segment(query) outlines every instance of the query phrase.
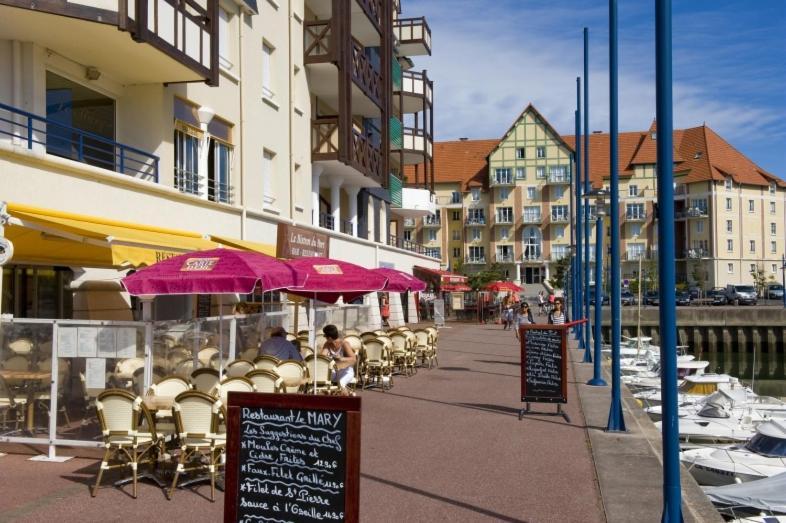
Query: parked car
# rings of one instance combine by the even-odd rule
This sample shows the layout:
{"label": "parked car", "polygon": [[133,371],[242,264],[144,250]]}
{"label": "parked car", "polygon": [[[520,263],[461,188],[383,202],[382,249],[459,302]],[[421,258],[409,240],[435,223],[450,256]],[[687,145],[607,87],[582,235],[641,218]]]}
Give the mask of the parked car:
{"label": "parked car", "polygon": [[756,305],[757,301],[757,293],[753,286],[749,285],[740,285],[730,284],[726,286],[726,298],[727,302],[736,305],[745,304]]}
{"label": "parked car", "polygon": [[728,304],[726,296],[725,288],[721,287],[716,287],[706,292],[706,297],[709,300],[711,300],[712,305],[724,305]]}
{"label": "parked car", "polygon": [[[590,305],[595,305],[595,288],[593,284],[589,288],[589,299]],[[601,305],[610,305],[610,300],[609,295],[601,290]]]}
{"label": "parked car", "polygon": [[702,293],[701,289],[698,287],[692,287],[688,289],[688,290],[691,300],[695,300],[700,298]]}
{"label": "parked car", "polygon": [[621,303],[623,306],[628,305],[637,305],[637,298],[633,293],[628,290],[622,290],[621,295]]}
{"label": "parked car", "polygon": [[779,284],[769,284],[766,288],[766,293],[767,299],[775,299],[782,300],[784,293],[784,289],[783,285]]}
{"label": "parked car", "polygon": [[691,296],[688,291],[676,292],[676,305],[681,306],[685,306],[690,305],[691,301]]}
{"label": "parked car", "polygon": [[645,293],[643,300],[644,305],[655,305],[655,306],[659,305],[659,294],[656,290]]}

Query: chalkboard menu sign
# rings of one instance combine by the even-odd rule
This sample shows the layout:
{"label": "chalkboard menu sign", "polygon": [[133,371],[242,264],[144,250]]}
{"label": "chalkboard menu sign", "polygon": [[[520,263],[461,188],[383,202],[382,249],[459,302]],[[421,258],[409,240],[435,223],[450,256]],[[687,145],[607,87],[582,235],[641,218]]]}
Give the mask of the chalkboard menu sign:
{"label": "chalkboard menu sign", "polygon": [[224,522],[231,522],[353,522],[358,521],[360,436],[360,398],[246,393],[231,392],[228,401],[228,429]]}
{"label": "chalkboard menu sign", "polygon": [[523,402],[567,403],[567,388],[566,384],[567,374],[567,330],[570,325],[525,325],[520,327],[521,353],[521,393]]}

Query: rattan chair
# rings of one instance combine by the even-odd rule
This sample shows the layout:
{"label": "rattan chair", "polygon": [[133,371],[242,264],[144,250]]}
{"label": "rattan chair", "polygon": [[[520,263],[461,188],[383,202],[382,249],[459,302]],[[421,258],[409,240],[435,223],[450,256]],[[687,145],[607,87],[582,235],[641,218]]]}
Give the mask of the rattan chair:
{"label": "rattan chair", "polygon": [[285,393],[284,383],[282,378],[272,370],[253,370],[245,376],[254,385],[256,392],[267,393]]}
{"label": "rattan chair", "polygon": [[314,376],[316,376],[316,391],[323,394],[334,394],[340,391],[340,387],[332,382],[333,374],[336,368],[335,361],[331,358],[321,355],[315,356],[306,357],[304,363],[311,377],[308,384],[306,386],[308,391],[311,392],[314,386]]}
{"label": "rattan chair", "polygon": [[391,366],[383,343],[376,340],[369,340],[364,343],[365,355],[363,384],[364,388],[369,385],[372,380],[381,386],[384,391],[386,383],[389,389],[391,382]]}
{"label": "rattan chair", "polygon": [[[96,400],[96,411],[104,442],[105,451],[91,495],[95,497],[105,470],[128,467],[132,469],[133,497],[137,497],[138,466],[143,463],[149,463],[154,467],[161,447],[161,441],[156,432],[154,420],[140,397],[125,390],[117,389],[110,389],[99,394]],[[147,424],[144,430],[137,426],[141,415]],[[113,457],[116,462],[112,463]]]}
{"label": "rattan chair", "polygon": [[437,348],[438,342],[439,332],[437,328],[432,326],[425,329],[430,335],[430,339],[432,354],[432,358],[436,366],[438,366],[438,352]]}
{"label": "rattan chair", "polygon": [[18,430],[20,426],[21,418],[19,409],[24,406],[25,400],[20,398],[20,402],[16,400],[14,393],[4,379],[0,375],[0,426],[5,432],[9,427],[9,414],[13,413],[13,420],[14,430]]}
{"label": "rattan chair", "polygon": [[374,332],[367,331],[360,334],[360,337],[363,342],[376,339],[378,335]]}
{"label": "rattan chair", "polygon": [[254,360],[254,364],[256,369],[263,370],[273,370],[277,367],[281,360],[275,357],[268,355],[261,355]]}
{"label": "rattan chair", "polygon": [[[151,386],[147,393],[149,395],[168,397],[175,397],[182,393],[191,389],[191,384],[186,379],[179,376],[169,376],[164,378],[159,382]],[[172,414],[171,410],[158,410],[155,416],[157,420],[167,418],[171,418]]]}
{"label": "rattan chair", "polygon": [[213,394],[220,381],[219,371],[211,368],[201,368],[193,371],[191,375],[191,382],[193,385],[194,389],[209,394]]}
{"label": "rattan chair", "polygon": [[228,393],[233,391],[236,392],[255,392],[256,390],[254,383],[248,377],[230,377],[221,382],[218,387],[218,396],[221,400],[223,405],[227,405],[228,401]]}
{"label": "rattan chair", "polygon": [[174,374],[182,378],[187,381],[190,379],[190,375],[196,369],[193,359],[189,358],[179,362],[174,370]]}
{"label": "rattan chair", "polygon": [[[27,356],[15,354],[0,362],[0,367],[5,370],[18,371],[26,371],[30,370],[30,361]],[[21,389],[25,383],[25,380],[20,378],[7,378],[6,381],[10,387],[17,391]]]}
{"label": "rattan chair", "polygon": [[219,353],[219,349],[211,346],[212,347],[206,347],[202,349],[198,352],[197,357],[199,361],[203,367],[209,367],[211,363],[212,358]]}
{"label": "rattan chair", "polygon": [[[284,381],[284,388],[287,393],[296,393],[300,391],[302,387],[302,383],[307,374],[307,370],[301,361],[291,360],[283,360],[276,366],[275,371]],[[293,383],[288,386],[287,382]]]}
{"label": "rattan chair", "polygon": [[238,359],[242,359],[250,361],[254,361],[259,355],[259,349],[256,347],[247,348],[241,352]]}
{"label": "rattan chair", "polygon": [[427,362],[429,368],[432,367],[434,353],[433,352],[431,341],[431,335],[426,329],[419,329],[414,332],[416,339],[416,344],[415,349],[417,356],[420,360],[421,366],[425,366]]}
{"label": "rattan chair", "polygon": [[400,332],[391,334],[390,338],[392,345],[390,352],[393,368],[398,367],[399,371],[407,375],[412,375],[415,371],[415,352],[410,348],[410,344],[406,336]]}
{"label": "rattan chair", "polygon": [[236,359],[228,364],[226,367],[226,373],[227,377],[240,377],[244,376],[249,372],[255,369],[253,361],[242,359]]}
{"label": "rattan chair", "polygon": [[[226,434],[218,434],[222,404],[219,398],[197,391],[186,391],[177,396],[172,409],[180,445],[180,454],[171,486],[167,494],[167,498],[171,499],[180,475],[189,471],[207,468],[210,475],[211,487],[211,501],[215,501],[215,481],[218,469],[222,467],[221,458],[225,450],[226,440]],[[202,459],[192,460],[197,455],[207,459],[207,464],[203,463]],[[191,466],[187,466],[188,463],[195,463]]]}

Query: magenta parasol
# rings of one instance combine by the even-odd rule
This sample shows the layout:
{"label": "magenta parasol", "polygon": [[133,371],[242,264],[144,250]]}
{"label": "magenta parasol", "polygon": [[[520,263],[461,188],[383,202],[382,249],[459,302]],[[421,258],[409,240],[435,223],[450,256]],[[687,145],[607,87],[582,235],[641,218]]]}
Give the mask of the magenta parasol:
{"label": "magenta parasol", "polygon": [[236,250],[227,248],[188,253],[167,259],[131,274],[122,280],[124,286],[131,295],[194,294],[250,294],[259,285],[262,291],[267,291],[304,286],[307,276],[305,272],[282,261],[260,253]]}
{"label": "magenta parasol", "polygon": [[369,293],[383,290],[388,278],[384,275],[351,263],[328,258],[314,257],[307,257],[290,260],[286,262],[292,268],[307,275],[305,284],[286,289],[289,293],[329,303],[335,303],[341,296],[346,303]]}
{"label": "magenta parasol", "polygon": [[388,280],[384,290],[390,292],[402,293],[407,291],[420,292],[424,291],[427,286],[425,282],[407,273],[391,268],[378,268],[371,271],[384,275]]}

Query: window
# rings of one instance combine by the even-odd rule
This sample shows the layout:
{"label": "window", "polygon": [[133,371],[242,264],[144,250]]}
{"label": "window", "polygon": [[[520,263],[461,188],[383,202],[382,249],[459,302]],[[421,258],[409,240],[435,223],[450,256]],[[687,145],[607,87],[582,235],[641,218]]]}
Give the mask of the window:
{"label": "window", "polygon": [[564,192],[564,187],[562,186],[555,186],[553,187],[554,191],[554,199],[557,200],[563,198]]}
{"label": "window", "polygon": [[500,229],[500,239],[505,240],[509,239],[509,228],[507,227],[503,227],[501,228]]}
{"label": "window", "polygon": [[771,241],[771,247],[770,252],[774,254],[777,253],[777,241]]}
{"label": "window", "polygon": [[468,211],[467,224],[485,224],[485,220],[484,209],[470,208]]}
{"label": "window", "polygon": [[263,171],[262,175],[263,181],[263,208],[273,204],[275,200],[271,186],[272,185],[272,181],[275,175],[274,164],[274,153],[265,150],[263,154]]}
{"label": "window", "polygon": [[775,194],[776,192],[776,183],[774,182],[770,182],[769,187],[769,193],[771,194]]}
{"label": "window", "polygon": [[632,197],[637,197],[638,195],[638,186],[636,185],[629,185],[629,196]]}
{"label": "window", "polygon": [[776,203],[771,201],[769,206],[770,208],[770,214],[776,214]]}
{"label": "window", "polygon": [[456,230],[458,229],[452,231],[452,240],[456,241],[460,241],[461,237],[461,235],[460,230]]}
{"label": "window", "polygon": [[733,239],[727,239],[727,250],[728,252],[732,252],[734,249],[733,243]]}
{"label": "window", "polygon": [[495,171],[495,175],[494,182],[497,184],[508,184],[512,183],[511,172],[510,168],[496,168]]}
{"label": "window", "polygon": [[433,247],[429,248],[425,248],[425,255],[434,258],[441,259],[441,248],[437,247]]}
{"label": "window", "polygon": [[460,204],[461,202],[461,193],[458,191],[452,191],[451,196],[451,204]]}
{"label": "window", "polygon": [[733,210],[733,206],[732,199],[727,197],[726,200],[726,205],[725,207],[727,211],[731,211]]}
{"label": "window", "polygon": [[707,199],[690,199],[689,210],[693,215],[707,215],[708,211],[708,204]]}
{"label": "window", "polygon": [[473,229],[471,229],[471,240],[474,241],[480,241],[482,238],[482,230],[477,228]]}
{"label": "window", "polygon": [[226,70],[231,70],[233,66],[231,59],[232,59],[231,46],[231,36],[230,25],[231,15],[224,9],[219,6],[219,66]]}
{"label": "window", "polygon": [[729,233],[733,233],[733,220],[726,220],[726,232]]}
{"label": "window", "polygon": [[748,212],[750,213],[754,213],[755,211],[755,201],[751,199],[752,200],[748,200]]}
{"label": "window", "polygon": [[552,222],[567,222],[569,219],[569,213],[567,205],[554,205],[551,209],[552,214],[551,219]]}
{"label": "window", "polygon": [[633,204],[626,204],[626,216],[627,220],[642,220],[646,218],[645,204],[641,203],[637,203]]}
{"label": "window", "polygon": [[536,187],[530,186],[528,187],[527,188],[527,198],[531,200],[532,200],[536,199],[537,195],[536,194]]}
{"label": "window", "polygon": [[523,180],[527,179],[526,178],[526,171],[525,167],[517,167],[516,170],[516,179]]}
{"label": "window", "polygon": [[527,226],[523,232],[523,240],[524,244],[523,259],[526,260],[537,260],[541,258],[541,240],[542,238],[540,229],[536,226]]}
{"label": "window", "polygon": [[470,189],[471,195],[471,200],[476,202],[481,200],[480,199],[480,188],[475,187]]}
{"label": "window", "polygon": [[179,125],[175,132],[174,140],[175,142],[175,174],[174,185],[180,192],[197,195],[200,194],[199,171],[199,143],[198,132],[184,125]]}
{"label": "window", "polygon": [[547,178],[546,177],[546,173],[545,166],[537,166],[536,169],[536,178],[541,179]]}
{"label": "window", "polygon": [[484,248],[483,246],[469,246],[469,262],[476,262],[485,263],[485,259]]}
{"label": "window", "polygon": [[775,222],[771,222],[770,225],[770,233],[773,237],[774,236],[777,234],[777,226]]}
{"label": "window", "polygon": [[461,256],[461,248],[457,247],[454,247],[452,250],[453,258],[460,258]]}
{"label": "window", "polygon": [[427,232],[427,240],[431,242],[436,241],[437,239],[437,230],[435,229],[428,229]]}
{"label": "window", "polygon": [[524,206],[523,217],[525,223],[536,223],[540,222],[541,210],[539,206],[529,206],[525,207]]}
{"label": "window", "polygon": [[756,265],[754,264],[750,264],[750,268],[749,272],[751,273],[755,273],[756,271]]}
{"label": "window", "polygon": [[526,153],[525,148],[521,147],[516,149],[516,158],[518,159],[522,159],[526,158]]}
{"label": "window", "polygon": [[555,228],[555,238],[560,239],[564,238],[565,232],[565,227],[563,226],[558,226],[556,227]]}
{"label": "window", "polygon": [[412,235],[412,230],[405,230],[404,233],[404,240],[407,241],[411,241]]}
{"label": "window", "polygon": [[733,188],[733,181],[731,177],[726,177],[724,182],[725,188],[725,189],[730,190],[734,189]]}
{"label": "window", "polygon": [[568,256],[569,256],[570,250],[569,246],[565,245],[553,245],[551,250],[552,252],[552,259],[559,260]]}
{"label": "window", "polygon": [[262,92],[263,98],[273,100],[275,96],[273,85],[273,75],[272,73],[274,48],[264,42],[262,47],[263,51],[262,76]]}
{"label": "window", "polygon": [[536,149],[536,157],[539,158],[545,158],[546,156],[546,147],[544,146],[537,146]]}
{"label": "window", "polygon": [[756,244],[755,240],[749,240],[749,250],[751,253],[755,253],[756,251]]}
{"label": "window", "polygon": [[695,230],[696,228],[696,233],[703,233],[704,231],[704,221],[696,221],[696,225]]}
{"label": "window", "polygon": [[626,246],[626,254],[628,260],[637,260],[643,257],[645,253],[645,243],[631,243]]}
{"label": "window", "polygon": [[452,221],[460,221],[461,219],[461,212],[456,210],[453,210],[451,214],[451,217]]}
{"label": "window", "polygon": [[596,205],[593,204],[588,206],[588,214],[589,220],[595,220],[597,217],[597,213],[596,215],[597,210]]}
{"label": "window", "polygon": [[727,271],[729,274],[733,274],[734,272],[734,267],[733,263],[728,263],[727,266]]}
{"label": "window", "polygon": [[497,223],[513,223],[513,211],[512,207],[501,207],[497,209]]}
{"label": "window", "polygon": [[772,264],[771,267],[771,272],[774,274],[776,274],[778,269],[777,268],[777,264]]}
{"label": "window", "polygon": [[503,188],[499,190],[499,197],[501,201],[503,201],[507,199],[510,191],[509,188]]}
{"label": "window", "polygon": [[630,234],[635,237],[637,237],[641,235],[641,223],[631,223],[630,225],[629,223],[630,229]]}
{"label": "window", "polygon": [[549,168],[549,177],[550,181],[555,182],[568,183],[570,179],[567,165],[550,165]]}

